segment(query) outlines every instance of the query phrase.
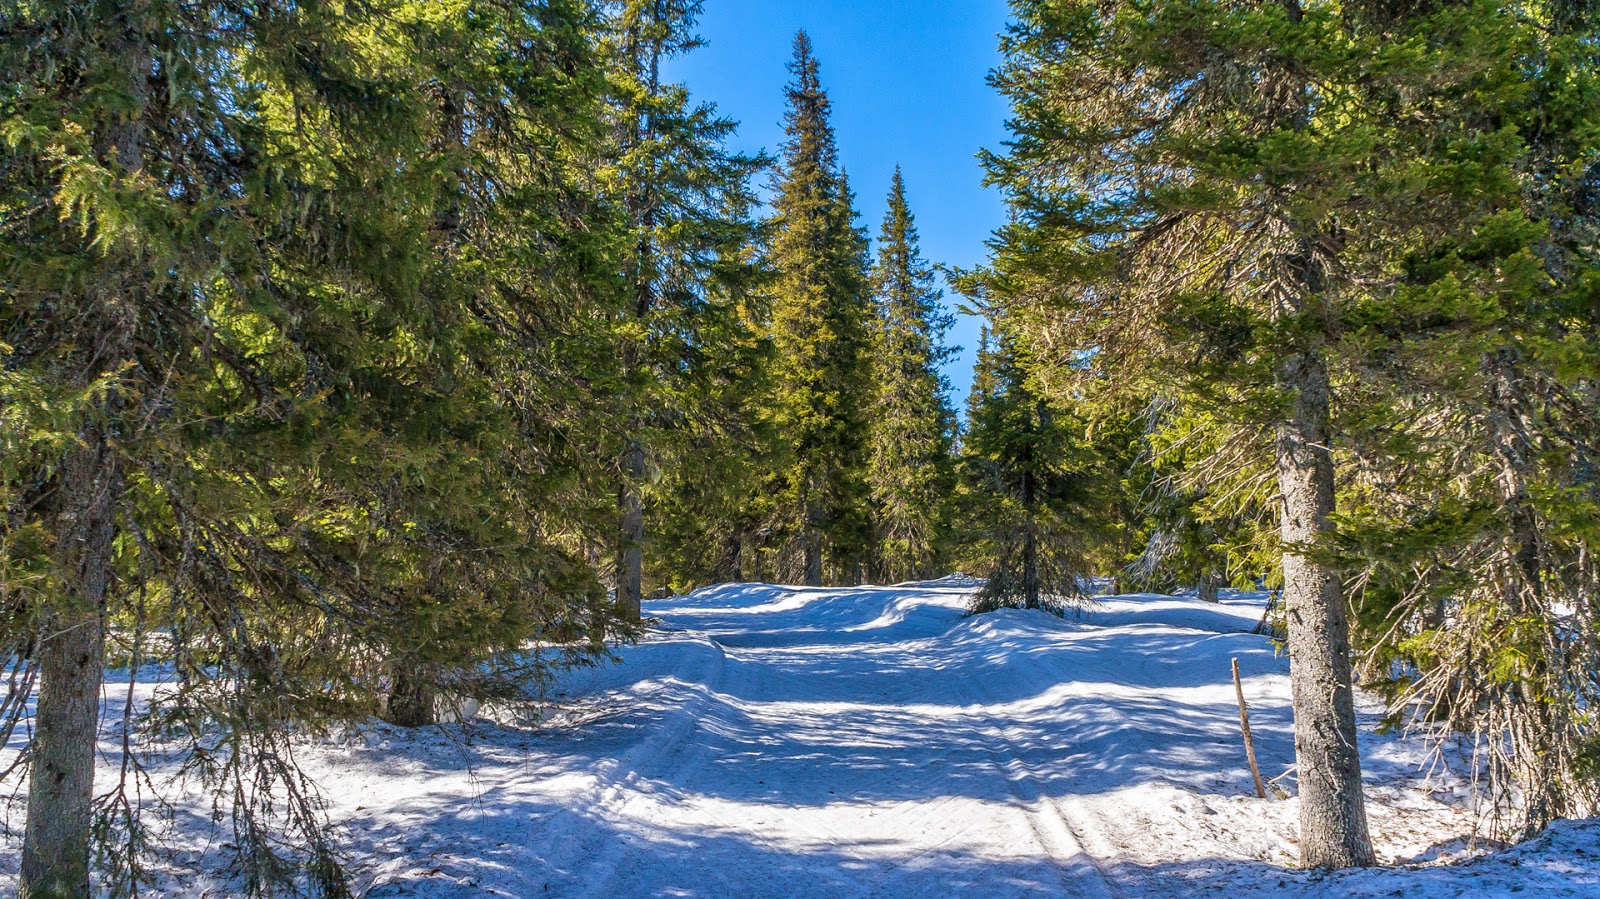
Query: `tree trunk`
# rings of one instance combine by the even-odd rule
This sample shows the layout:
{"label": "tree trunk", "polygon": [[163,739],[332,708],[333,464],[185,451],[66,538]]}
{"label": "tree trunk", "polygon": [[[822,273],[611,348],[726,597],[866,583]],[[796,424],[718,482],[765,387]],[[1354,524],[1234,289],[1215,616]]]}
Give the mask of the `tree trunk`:
{"label": "tree trunk", "polygon": [[645,516],[640,487],[645,476],[645,459],[643,447],[635,440],[630,440],[623,462],[623,477],[619,491],[619,503],[621,514],[621,529],[617,560],[617,601],[622,615],[627,621],[637,624],[642,620],[643,543],[645,538]]}
{"label": "tree trunk", "polygon": [[1197,585],[1197,599],[1203,602],[1216,603],[1220,602],[1220,591],[1223,580],[1214,573],[1207,573],[1201,577]]}
{"label": "tree trunk", "polygon": [[104,666],[103,615],[112,574],[115,500],[118,489],[118,465],[102,425],[95,425],[82,436],[82,444],[69,452],[60,474],[60,489],[65,492],[60,531],[64,588],[59,604],[45,617],[44,636],[37,648],[41,675],[31,751],[33,756],[19,889],[19,899],[88,897],[93,780],[99,725],[98,713]]}
{"label": "tree trunk", "polygon": [[[1036,610],[1042,608],[1038,560],[1037,537],[1035,523],[1036,490],[1031,470],[1025,470],[1022,476],[1021,496],[1024,513],[1024,536],[1022,554],[1022,586],[1025,609]],[[1031,466],[1031,450],[1027,455],[1027,463]]]}
{"label": "tree trunk", "polygon": [[[89,413],[76,445],[67,452],[57,477],[60,492],[56,555],[61,577],[61,596],[43,615],[43,633],[37,648],[40,674],[31,748],[32,762],[18,892],[19,899],[89,897],[94,768],[99,732],[99,700],[104,668],[104,619],[113,573],[116,507],[121,488],[121,471],[112,438],[111,417],[121,402],[113,395]],[[120,57],[129,107],[99,131],[95,150],[108,167],[125,177],[143,170],[151,56],[144,36],[125,27],[143,13],[129,2],[109,49]],[[83,384],[120,369],[130,358],[137,312],[115,273],[105,295],[86,298],[92,338],[85,348]]]}
{"label": "tree trunk", "polygon": [[1313,555],[1318,540],[1331,531],[1330,517],[1335,508],[1335,474],[1329,443],[1330,382],[1326,363],[1315,353],[1303,352],[1290,358],[1281,369],[1281,385],[1292,395],[1293,409],[1278,428],[1276,453],[1279,485],[1283,499],[1281,526],[1284,584],[1299,783],[1301,864],[1306,867],[1335,868],[1372,865],[1376,862],[1368,834],[1353,698],[1348,617],[1339,573]]}
{"label": "tree trunk", "polygon": [[383,718],[388,723],[407,728],[425,727],[437,722],[438,693],[416,667],[407,665],[396,668],[391,688],[386,700]]}
{"label": "tree trunk", "polygon": [[[1527,472],[1534,449],[1527,445],[1519,430],[1519,379],[1514,359],[1508,351],[1497,354],[1489,363],[1492,374],[1492,420],[1493,448],[1500,470],[1499,480],[1505,521],[1509,525],[1510,553],[1516,576],[1507,578],[1505,602],[1508,612],[1520,618],[1544,618],[1544,556],[1541,546],[1541,524],[1528,489]],[[1549,825],[1565,807],[1555,770],[1542,759],[1555,736],[1555,724],[1535,685],[1548,675],[1548,660],[1542,655],[1529,660],[1534,672],[1518,679],[1514,687],[1517,705],[1512,726],[1512,758],[1515,779],[1523,791],[1522,822],[1525,833],[1537,833]]]}
{"label": "tree trunk", "polygon": [[823,583],[823,566],[821,536],[813,531],[808,531],[804,536],[804,570],[803,581],[805,586],[814,587],[821,587]]}
{"label": "tree trunk", "polygon": [[802,537],[804,557],[804,586],[819,587],[823,585],[824,577],[823,539],[821,529],[821,525],[824,515],[821,498],[821,491],[817,484],[811,484],[803,498],[805,511]]}

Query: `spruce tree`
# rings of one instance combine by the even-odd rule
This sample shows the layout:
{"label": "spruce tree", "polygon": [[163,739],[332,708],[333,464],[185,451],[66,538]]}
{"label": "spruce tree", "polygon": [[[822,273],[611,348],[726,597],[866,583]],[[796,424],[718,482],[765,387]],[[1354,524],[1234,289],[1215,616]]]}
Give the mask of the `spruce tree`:
{"label": "spruce tree", "polygon": [[[8,607],[5,641],[41,673],[22,879],[24,895],[87,896],[91,856],[100,855],[110,892],[136,890],[144,837],[137,800],[112,789],[91,805],[105,627],[175,665],[185,686],[160,696],[143,723],[191,746],[189,767],[231,813],[240,887],[262,895],[289,878],[328,896],[347,892],[315,795],[305,791],[288,746],[292,727],[360,719],[384,709],[398,661],[438,691],[510,695],[527,676],[595,656],[606,622],[586,617],[598,581],[560,542],[574,524],[549,511],[562,486],[549,453],[569,432],[567,377],[526,377],[569,355],[571,326],[597,318],[580,285],[601,283],[605,257],[590,250],[583,210],[562,187],[591,166],[599,98],[581,8],[556,2],[533,16],[398,4],[380,21],[363,8],[243,10],[229,3],[31,4],[1,30],[0,59],[16,79],[0,97],[4,136],[0,205],[6,214],[0,340],[5,346],[0,572]],[[536,638],[556,651],[532,657],[523,651]],[[530,326],[561,312],[560,330]]]}
{"label": "spruce tree", "polygon": [[882,576],[890,582],[933,575],[946,531],[949,496],[954,486],[953,456],[954,416],[947,399],[948,385],[939,368],[953,352],[941,342],[954,317],[941,306],[942,294],[935,286],[933,270],[922,257],[915,223],[907,202],[903,174],[896,167],[872,274],[876,314],[872,358],[876,395],[872,408],[869,482],[872,492],[877,565]]}
{"label": "spruce tree", "polygon": [[[418,176],[410,185],[424,243],[396,249],[419,254],[416,281],[385,288],[427,310],[409,361],[418,372],[396,390],[351,398],[376,431],[399,431],[434,452],[396,472],[368,463],[352,467],[353,493],[411,526],[390,541],[366,544],[427,562],[387,568],[370,559],[362,568],[391,574],[386,590],[412,599],[381,636],[392,646],[384,672],[389,684],[382,711],[386,720],[411,727],[434,722],[442,705],[462,697],[512,693],[519,666],[496,667],[516,655],[520,640],[560,622],[566,638],[594,642],[605,632],[609,613],[594,609],[600,584],[569,543],[572,535],[600,527],[599,502],[572,484],[593,466],[569,449],[577,438],[600,439],[612,422],[585,410],[599,407],[615,355],[611,335],[598,325],[612,298],[597,275],[610,267],[603,255],[617,232],[594,195],[592,169],[603,148],[601,55],[581,6],[557,3],[532,16],[463,1],[443,16],[439,4],[404,7],[397,14],[415,17],[402,53],[406,81],[415,83],[427,122],[415,142]],[[435,504],[441,483],[459,494],[452,507]],[[476,564],[463,564],[462,548],[478,546]],[[387,485],[387,491],[361,491],[353,485]]]}
{"label": "spruce tree", "polygon": [[803,31],[795,37],[784,144],[775,189],[771,262],[776,272],[770,319],[776,353],[773,417],[775,426],[793,446],[792,461],[775,478],[783,496],[775,524],[789,539],[783,555],[793,561],[782,570],[799,574],[806,584],[821,585],[825,577],[825,555],[831,551],[836,574],[851,577],[865,560],[867,431],[866,412],[870,405],[869,319],[865,239],[857,227],[848,182],[839,165],[834,134],[829,120],[831,106],[809,38]]}
{"label": "spruce tree", "polygon": [[615,580],[618,602],[627,618],[638,621],[644,584],[648,472],[675,464],[673,457],[695,428],[709,427],[721,412],[709,394],[715,369],[748,342],[734,296],[751,274],[737,263],[739,245],[754,240],[753,224],[737,199],[766,159],[731,153],[724,146],[736,127],[708,105],[694,103],[685,87],[664,80],[662,66],[701,45],[693,30],[701,3],[683,0],[626,0],[611,10],[612,104],[618,159],[608,190],[616,195],[625,221],[624,299],[620,327],[622,393],[618,421],[623,428],[618,489],[620,520]]}
{"label": "spruce tree", "polygon": [[[1387,102],[1448,110],[1448,127],[1408,116],[1401,129],[1411,140],[1412,172],[1429,174],[1427,214],[1392,210],[1413,229],[1395,236],[1393,283],[1375,298],[1387,315],[1362,314],[1347,338],[1363,387],[1359,451],[1363,476],[1349,488],[1349,550],[1360,567],[1357,613],[1370,684],[1390,696],[1395,721],[1411,719],[1428,730],[1470,732],[1486,758],[1489,826],[1505,836],[1530,836],[1555,818],[1587,815],[1600,806],[1600,738],[1588,713],[1600,692],[1595,619],[1585,609],[1594,584],[1595,454],[1600,428],[1593,387],[1599,367],[1595,193],[1600,82],[1595,22],[1572,16],[1568,6],[1489,5],[1425,16],[1370,10],[1363,26],[1387,36],[1426,40],[1440,49],[1425,65],[1450,75],[1420,96],[1397,84],[1374,81],[1368,89]],[[1468,68],[1456,62],[1467,46],[1481,62]]]}
{"label": "spruce tree", "polygon": [[[1582,390],[1586,340],[1572,304],[1591,262],[1572,238],[1580,174],[1593,164],[1582,97],[1592,96],[1593,42],[1562,30],[1566,6],[1288,3],[1018,4],[1019,24],[1005,42],[1009,62],[995,78],[1016,106],[1017,139],[990,166],[1019,209],[987,278],[1006,289],[1046,382],[1082,383],[1066,376],[1083,350],[1093,353],[1093,374],[1136,387],[1160,378],[1224,453],[1206,463],[1201,485],[1274,482],[1295,704],[1303,863],[1318,866],[1370,864],[1352,705],[1345,579],[1360,562],[1346,554],[1351,543],[1386,547],[1373,562],[1400,594],[1468,597],[1498,590],[1500,613],[1477,619],[1477,639],[1450,644],[1448,634],[1473,616],[1438,615],[1440,647],[1506,643],[1511,620],[1548,622],[1538,593],[1564,565],[1558,552],[1534,561],[1540,523],[1566,517],[1537,510],[1535,480],[1583,491],[1582,463],[1539,470],[1532,458],[1582,459],[1585,451],[1551,441],[1514,437]],[[1481,684],[1465,707],[1519,709],[1510,742],[1530,778],[1550,726],[1549,672],[1566,667],[1557,654],[1485,679],[1471,652],[1420,652],[1422,641],[1407,649],[1411,684]],[[1385,470],[1413,478],[1421,496],[1388,507],[1391,514],[1435,507],[1441,518],[1414,533],[1392,527],[1376,542],[1357,520],[1386,503],[1374,482]],[[1414,552],[1431,530],[1440,550],[1484,558],[1488,586],[1417,582]],[[1476,474],[1494,478],[1467,488],[1475,503],[1495,496],[1497,526],[1463,541],[1458,490]],[[1542,340],[1559,333],[1569,366],[1518,368],[1542,355]],[[1549,807],[1544,788],[1531,780],[1534,804]],[[1394,480],[1388,500],[1409,488]]]}
{"label": "spruce tree", "polygon": [[[993,279],[1034,345],[1066,348],[1036,361],[1044,369],[1070,373],[1085,350],[1101,373],[1166,363],[1166,375],[1192,386],[1201,370],[1210,378],[1204,388],[1225,397],[1236,425],[1270,443],[1281,501],[1280,529],[1295,703],[1303,864],[1339,867],[1374,863],[1361,790],[1346,605],[1340,573],[1322,550],[1333,535],[1334,479],[1329,327],[1349,274],[1341,259],[1342,212],[1360,213],[1352,181],[1371,148],[1338,126],[1345,98],[1324,88],[1353,78],[1339,17],[1331,7],[1285,4],[1239,5],[1049,3],[1023,0],[1003,47],[1007,58],[994,80],[1013,102],[1015,135],[1005,156],[989,156],[992,177],[1009,191],[1018,219],[1001,233]],[[1220,363],[1195,368],[1198,353]]]}
{"label": "spruce tree", "polygon": [[972,611],[981,613],[1007,607],[1058,612],[1087,595],[1090,559],[1115,476],[1088,438],[1087,423],[1078,410],[1051,401],[1032,384],[1015,342],[1003,322],[993,322],[980,349],[960,459],[960,530],[965,542],[960,551],[964,569],[985,579],[985,586],[973,600]]}
{"label": "spruce tree", "polygon": [[[763,579],[767,549],[763,534],[773,509],[766,479],[783,466],[784,444],[769,419],[773,350],[767,323],[771,271],[766,262],[765,228],[757,225],[752,233],[744,229],[728,229],[727,243],[716,251],[714,263],[719,274],[708,306],[722,311],[701,326],[708,332],[686,398],[690,400],[681,429],[668,445],[649,507],[653,535],[647,546],[651,583],[658,589],[684,593],[708,584]],[[728,194],[725,214],[730,221],[749,221],[756,205],[753,187]]]}

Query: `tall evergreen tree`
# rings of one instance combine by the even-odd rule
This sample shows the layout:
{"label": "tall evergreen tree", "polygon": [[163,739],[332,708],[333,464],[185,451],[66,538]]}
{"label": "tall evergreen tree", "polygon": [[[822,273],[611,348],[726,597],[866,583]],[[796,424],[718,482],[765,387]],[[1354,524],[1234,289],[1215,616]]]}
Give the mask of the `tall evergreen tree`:
{"label": "tall evergreen tree", "polygon": [[[606,434],[611,420],[589,412],[605,394],[615,353],[610,334],[597,325],[612,296],[600,287],[610,229],[589,173],[603,149],[600,54],[582,6],[556,2],[529,15],[463,0],[397,8],[398,15],[415,17],[405,52],[407,79],[417,84],[427,123],[415,146],[426,180],[412,185],[414,203],[429,210],[417,283],[393,285],[395,293],[411,290],[428,315],[415,338],[429,351],[413,357],[426,378],[359,403],[378,429],[401,429],[437,453],[403,473],[362,470],[356,482],[400,487],[364,501],[412,518],[414,527],[454,548],[476,545],[483,572],[500,563],[497,586],[458,566],[445,575],[444,561],[461,555],[415,542],[401,551],[435,556],[430,565],[396,570],[401,580],[388,587],[415,597],[413,611],[395,621],[384,717],[411,727],[434,722],[442,704],[457,696],[505,691],[516,669],[492,674],[495,660],[514,657],[517,639],[561,621],[568,639],[600,639],[609,613],[593,608],[599,583],[567,543],[569,534],[600,524],[572,482],[588,464],[568,449],[575,436]],[[448,511],[429,505],[422,517],[408,491],[435,491],[429,481],[485,491]],[[454,516],[485,504],[498,508],[495,518]],[[520,582],[521,601],[504,591]],[[501,529],[477,534],[479,521]],[[567,603],[589,610],[575,616]]]}
{"label": "tall evergreen tree", "polygon": [[1312,866],[1371,865],[1374,859],[1366,823],[1357,746],[1347,613],[1340,574],[1319,548],[1332,536],[1335,488],[1332,452],[1329,327],[1346,275],[1340,256],[1339,212],[1355,209],[1349,178],[1369,149],[1330,126],[1341,98],[1319,88],[1349,80],[1337,16],[1330,6],[1212,3],[1202,11],[1183,3],[1054,3],[1020,0],[996,82],[1014,103],[1016,133],[1006,157],[990,156],[992,177],[1007,188],[1020,216],[1002,235],[993,279],[1006,283],[1008,301],[1031,310],[1035,335],[1048,331],[1076,353],[1091,348],[1101,372],[1165,361],[1192,386],[1196,352],[1224,362],[1201,369],[1215,380],[1204,387],[1228,398],[1238,425],[1271,441],[1282,505],[1280,520],[1299,765],[1302,862]]}
{"label": "tall evergreen tree", "polygon": [[[606,622],[587,617],[597,581],[558,541],[569,520],[551,527],[553,412],[567,413],[559,377],[525,378],[567,354],[565,330],[597,316],[575,284],[599,283],[603,264],[564,186],[592,164],[599,86],[578,6],[551,2],[530,13],[491,5],[394,4],[383,11],[309,4],[288,8],[151,1],[128,4],[41,3],[8,10],[0,35],[0,60],[15,77],[0,94],[4,373],[1,562],[9,650],[40,672],[21,891],[28,896],[87,896],[91,858],[99,852],[112,893],[137,886],[138,803],[112,789],[96,810],[92,784],[106,628],[141,652],[153,630],[184,683],[150,708],[149,726],[193,742],[190,767],[232,812],[241,888],[261,895],[289,876],[326,895],[346,893],[335,850],[287,750],[290,725],[365,718],[393,701],[396,671],[421,672],[439,690],[515,690],[512,675],[595,656]],[[516,661],[533,639],[557,649],[524,665]],[[274,821],[295,832],[298,848],[274,836]],[[560,312],[561,330],[528,327]]]}
{"label": "tall evergreen tree", "polygon": [[662,66],[701,45],[693,30],[701,5],[697,0],[624,0],[612,10],[614,120],[619,158],[611,189],[619,197],[627,234],[621,352],[623,389],[618,420],[623,426],[618,502],[621,517],[615,576],[618,601],[626,617],[638,621],[644,582],[648,470],[659,472],[694,427],[708,427],[722,413],[708,393],[715,368],[748,343],[735,296],[752,274],[738,264],[738,246],[754,239],[753,223],[736,200],[765,159],[730,153],[724,146],[736,127],[708,105],[694,103],[684,86],[663,81]]}
{"label": "tall evergreen tree", "polygon": [[933,270],[922,257],[918,234],[907,200],[903,174],[896,167],[872,274],[876,315],[872,357],[875,393],[871,423],[871,453],[868,478],[872,493],[877,565],[881,575],[891,581],[933,576],[946,530],[949,496],[954,487],[953,446],[955,419],[947,398],[948,385],[939,368],[953,353],[941,342],[954,317],[941,306],[942,294],[935,286]]}
{"label": "tall evergreen tree", "polygon": [[[769,419],[773,350],[767,323],[771,272],[766,262],[766,227],[757,227],[754,241],[743,231],[730,232],[730,242],[718,251],[715,306],[727,311],[717,340],[707,342],[716,352],[703,354],[690,395],[693,401],[684,428],[671,443],[648,509],[654,523],[648,558],[655,588],[681,593],[712,583],[761,580],[764,575],[764,531],[772,511],[771,498],[763,488],[772,472],[782,467],[783,443]],[[757,203],[752,189],[729,195],[727,215],[735,221],[749,219]]]}
{"label": "tall evergreen tree", "polygon": [[840,168],[827,97],[809,38],[803,31],[795,38],[783,150],[773,203],[775,218],[770,260],[776,271],[770,322],[776,351],[774,425],[794,447],[792,461],[776,476],[783,498],[776,525],[790,540],[784,557],[798,557],[798,565],[783,568],[815,586],[824,582],[826,553],[831,552],[836,573],[847,578],[857,574],[865,553],[865,468],[867,452],[866,411],[870,406],[869,318],[865,239],[857,227],[848,181]]}
{"label": "tall evergreen tree", "polygon": [[[1362,388],[1361,478],[1351,478],[1348,544],[1360,570],[1357,612],[1371,684],[1390,696],[1395,718],[1473,734],[1487,774],[1489,824],[1502,835],[1529,836],[1557,817],[1584,816],[1600,807],[1600,735],[1590,712],[1600,694],[1596,621],[1586,609],[1593,594],[1600,422],[1594,387],[1600,368],[1596,187],[1600,182],[1600,44],[1600,21],[1573,15],[1574,4],[1491,4],[1429,16],[1370,9],[1363,25],[1385,35],[1423,35],[1447,48],[1469,46],[1482,62],[1463,68],[1451,53],[1430,62],[1452,76],[1414,102],[1449,110],[1444,126],[1428,118],[1404,120],[1417,170],[1431,173],[1429,213],[1399,249],[1392,288],[1379,295],[1390,317],[1364,316],[1348,338]],[[1397,86],[1377,82],[1375,95],[1393,103]],[[1460,177],[1461,159],[1474,160],[1471,177]]]}
{"label": "tall evergreen tree", "polygon": [[1091,569],[1090,558],[1113,481],[1099,451],[1089,442],[1087,423],[1078,412],[1051,401],[1033,385],[1004,322],[993,322],[980,350],[960,458],[961,556],[965,569],[987,581],[971,607],[979,613],[1009,607],[1060,612],[1064,603],[1084,598]]}
{"label": "tall evergreen tree", "polygon": [[[1466,414],[1436,436],[1480,449],[1479,461],[1529,457],[1497,428],[1536,416],[1494,399],[1522,379],[1496,362],[1532,344],[1490,324],[1511,315],[1561,307],[1531,284],[1578,284],[1573,255],[1533,240],[1520,205],[1538,209],[1592,159],[1580,139],[1551,153],[1517,135],[1594,133],[1568,117],[1591,88],[1592,41],[1558,35],[1565,5],[1328,3],[1051,3],[1022,0],[997,82],[1015,103],[1017,135],[1006,156],[990,158],[992,177],[1007,188],[1020,215],[1002,237],[989,283],[1002,287],[1033,348],[1062,347],[1034,364],[1067,390],[1082,350],[1093,351],[1093,375],[1136,385],[1159,377],[1188,409],[1199,411],[1228,465],[1211,464],[1208,475],[1244,485],[1261,473],[1277,483],[1278,532],[1296,717],[1302,862],[1316,867],[1371,864],[1356,745],[1342,545],[1354,536],[1349,507],[1337,517],[1336,462],[1368,477],[1386,451],[1420,446],[1410,422],[1389,416],[1392,402],[1438,405],[1458,388],[1475,395]],[[1520,476],[1499,479],[1503,519],[1532,535],[1531,482]],[[1536,566],[1523,565],[1504,608],[1529,611]],[[1451,354],[1424,343],[1435,334],[1477,361],[1432,365]],[[1447,681],[1471,668],[1430,654],[1426,665]],[[1516,695],[1535,721],[1542,702],[1514,682],[1498,695]],[[1504,536],[1478,544],[1511,559],[1504,548],[1538,541]],[[1447,371],[1467,381],[1441,393],[1435,377]]]}

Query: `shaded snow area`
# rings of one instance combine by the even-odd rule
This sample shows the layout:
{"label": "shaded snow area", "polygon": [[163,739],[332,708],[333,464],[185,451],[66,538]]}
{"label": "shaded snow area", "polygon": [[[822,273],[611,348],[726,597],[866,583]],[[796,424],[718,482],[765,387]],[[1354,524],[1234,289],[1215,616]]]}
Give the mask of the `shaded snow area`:
{"label": "shaded snow area", "polygon": [[[1535,844],[1470,858],[1467,772],[1449,753],[1435,760],[1418,741],[1371,735],[1378,707],[1366,704],[1363,741],[1373,833],[1387,869],[1329,875],[1295,871],[1295,802],[1255,799],[1243,754],[1229,659],[1239,659],[1264,775],[1276,778],[1293,764],[1287,661],[1251,631],[1262,616],[1262,596],[1229,596],[1219,606],[1173,597],[1119,596],[1066,619],[1019,611],[964,618],[970,584],[946,581],[893,587],[831,590],[729,585],[647,605],[660,625],[617,666],[572,674],[562,681],[560,707],[537,728],[477,724],[411,733],[381,727],[346,745],[307,746],[300,757],[328,794],[368,897],[873,896],[1270,897],[1600,897],[1600,822],[1562,823]],[[164,885],[168,896],[223,896],[230,890],[190,871]],[[195,831],[191,866],[226,835]],[[14,832],[2,862],[8,884],[16,869]]]}

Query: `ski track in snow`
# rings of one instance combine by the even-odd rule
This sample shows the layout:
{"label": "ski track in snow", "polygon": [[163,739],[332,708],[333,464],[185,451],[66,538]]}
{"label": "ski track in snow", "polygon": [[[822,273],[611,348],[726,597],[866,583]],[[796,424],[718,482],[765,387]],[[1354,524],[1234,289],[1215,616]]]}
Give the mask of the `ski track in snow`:
{"label": "ski track in snow", "polygon": [[[1287,770],[1293,759],[1287,664],[1253,628],[1262,615],[1263,596],[1235,593],[1216,606],[1178,597],[1133,596],[1109,598],[1062,619],[1018,610],[965,618],[970,584],[949,580],[884,588],[817,589],[733,584],[646,605],[660,624],[616,666],[570,673],[561,681],[558,712],[536,727],[473,724],[410,733],[379,725],[348,745],[308,745],[300,758],[323,787],[355,857],[360,894],[371,899],[672,896],[740,897],[1057,896],[1097,899],[1208,896],[1600,897],[1600,823],[1568,821],[1534,844],[1461,863],[1470,826],[1461,757],[1444,754],[1458,772],[1431,763],[1421,741],[1372,735],[1377,704],[1366,702],[1363,742],[1373,832],[1383,861],[1403,868],[1334,874],[1294,871],[1295,802],[1254,798],[1241,747],[1229,660],[1239,658],[1265,777]],[[230,885],[205,874],[227,836],[207,829],[199,802],[168,839],[194,849],[174,860],[160,894],[196,898],[232,895]],[[0,895],[14,888],[20,804],[12,797],[10,833],[0,837]]]}

